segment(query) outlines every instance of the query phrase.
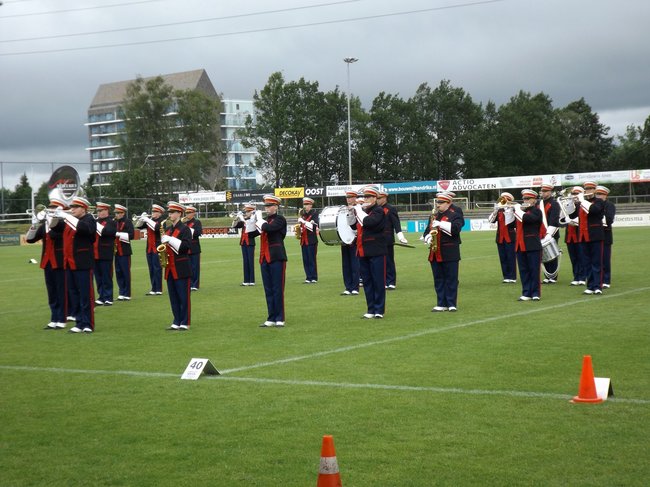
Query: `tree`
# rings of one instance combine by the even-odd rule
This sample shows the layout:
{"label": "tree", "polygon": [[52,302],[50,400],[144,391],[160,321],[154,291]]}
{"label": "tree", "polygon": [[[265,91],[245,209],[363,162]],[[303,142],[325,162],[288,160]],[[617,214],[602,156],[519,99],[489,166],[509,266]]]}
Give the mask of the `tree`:
{"label": "tree", "polygon": [[219,127],[220,101],[195,90],[175,90],[159,76],[145,81],[141,77],[129,84],[122,108],[125,128],[119,139],[119,155],[123,160],[121,171],[112,175],[110,193],[122,197],[143,197],[150,196],[163,201],[171,197],[174,192],[203,187],[214,187],[219,184],[217,175],[223,162],[221,151]]}
{"label": "tree", "polygon": [[266,179],[273,181],[276,187],[281,186],[282,174],[282,166],[285,156],[287,142],[288,119],[286,113],[288,108],[285,100],[284,83],[283,76],[279,71],[271,74],[266,84],[260,93],[254,92],[255,121],[249,114],[243,128],[240,133],[244,147],[256,147],[258,154],[256,165]]}
{"label": "tree", "polygon": [[607,169],[607,160],[612,150],[612,138],[607,136],[609,128],[600,123],[598,114],[592,112],[591,108],[582,97],[580,100],[569,103],[565,108],[558,110],[558,116],[566,138],[567,152],[565,163],[561,170],[562,173],[599,171]]}
{"label": "tree", "polygon": [[478,149],[474,146],[475,134],[483,122],[482,107],[473,102],[472,97],[461,88],[453,88],[448,80],[442,80],[436,90],[431,90],[426,83],[420,85],[410,102],[414,104],[418,128],[415,137],[415,155],[419,160],[419,179],[454,179],[463,177],[465,161],[472,160]]}
{"label": "tree", "polygon": [[567,154],[566,138],[557,112],[553,109],[551,100],[544,92],[533,96],[529,93],[521,91],[507,103],[501,106],[498,111],[495,127],[493,131],[494,139],[486,155],[493,163],[491,176],[511,174],[546,174],[561,173],[566,164]]}
{"label": "tree", "polygon": [[25,173],[20,178],[19,183],[15,188],[14,192],[9,195],[8,206],[6,200],[6,213],[24,213],[27,209],[32,207],[32,189]]}
{"label": "tree", "polygon": [[641,169],[650,167],[650,116],[648,116],[643,127],[631,125],[627,127],[626,133],[622,136],[617,137],[618,143],[611,153],[609,161],[609,165],[611,169],[620,170],[626,170]]}

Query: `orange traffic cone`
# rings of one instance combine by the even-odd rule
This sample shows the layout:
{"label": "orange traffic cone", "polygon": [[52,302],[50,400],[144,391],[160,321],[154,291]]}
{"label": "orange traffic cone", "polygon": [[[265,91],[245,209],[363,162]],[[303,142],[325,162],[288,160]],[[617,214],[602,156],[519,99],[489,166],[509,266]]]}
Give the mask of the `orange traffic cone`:
{"label": "orange traffic cone", "polygon": [[338,465],[335,452],[333,437],[332,435],[324,435],[323,438],[317,487],[342,487],[340,478]]}
{"label": "orange traffic cone", "polygon": [[571,402],[590,403],[598,403],[603,401],[603,399],[598,397],[597,394],[593,370],[592,361],[590,354],[583,357],[583,364],[579,387],[579,394],[573,398]]}

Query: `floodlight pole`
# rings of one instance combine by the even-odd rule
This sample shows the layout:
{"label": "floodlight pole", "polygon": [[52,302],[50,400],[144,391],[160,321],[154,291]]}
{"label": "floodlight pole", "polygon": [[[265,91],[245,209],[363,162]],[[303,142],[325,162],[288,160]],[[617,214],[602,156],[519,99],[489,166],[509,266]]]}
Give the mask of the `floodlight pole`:
{"label": "floodlight pole", "polygon": [[359,59],[351,57],[347,57],[343,59],[347,66],[347,117],[348,139],[348,158],[349,180],[349,185],[352,186],[352,172],[351,149],[351,128],[350,105],[350,64],[357,62]]}

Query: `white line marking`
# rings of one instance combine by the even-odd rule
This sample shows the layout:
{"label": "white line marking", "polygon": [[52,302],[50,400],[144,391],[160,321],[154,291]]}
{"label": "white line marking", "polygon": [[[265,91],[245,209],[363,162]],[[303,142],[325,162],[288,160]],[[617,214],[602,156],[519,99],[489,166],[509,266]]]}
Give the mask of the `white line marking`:
{"label": "white line marking", "polygon": [[440,328],[428,328],[424,330],[405,335],[393,337],[375,341],[357,344],[319,352],[249,365],[220,371],[223,374],[236,372],[292,362],[325,356],[338,353],[364,348],[407,340],[427,335],[489,323],[495,321],[508,319],[562,308],[579,304],[585,303],[592,299],[607,299],[650,290],[650,286],[620,293],[586,297],[582,299],[551,306],[539,307],[506,315],[500,315],[469,322],[452,325]]}
{"label": "white line marking", "polygon": [[[566,394],[524,391],[447,388],[439,387],[360,383],[346,383],[304,380],[293,380],[258,378],[252,378],[228,376],[205,376],[205,379],[211,380],[258,383],[264,384],[338,388],[359,389],[388,390],[410,392],[428,392],[444,394],[463,394],[468,395],[555,399],[562,400],[569,400],[574,396]],[[171,373],[149,372],[117,370],[91,370],[41,367],[19,366],[0,365],[0,370],[64,373],[71,373],[97,375],[119,375],[136,377],[173,378],[180,379],[180,375]],[[608,401],[612,402],[644,405],[650,404],[650,400],[642,399],[609,397]]]}

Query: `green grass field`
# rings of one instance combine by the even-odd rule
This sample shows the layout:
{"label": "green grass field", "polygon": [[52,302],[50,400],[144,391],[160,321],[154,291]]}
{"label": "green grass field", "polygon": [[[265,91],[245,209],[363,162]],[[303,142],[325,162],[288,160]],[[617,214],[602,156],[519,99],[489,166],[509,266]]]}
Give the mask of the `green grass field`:
{"label": "green grass field", "polygon": [[[559,284],[544,288],[541,302],[518,302],[520,285],[502,285],[493,232],[463,234],[458,313],[430,313],[436,299],[426,249],[419,241],[416,249],[396,248],[398,289],[388,294],[385,320],[363,320],[365,297],[342,296],[339,248],[319,245],[319,284],[305,286],[297,240],[287,236],[286,329],[259,329],[267,313],[258,267],[256,288],[241,287],[241,253],[236,239],[203,241],[201,291],[192,294],[192,327],[190,333],[165,332],[172,318],[167,297],[144,297],[149,288],[142,241],[135,244],[133,300],[96,310],[96,333],[87,336],[41,330],[49,320],[42,270],[27,261],[40,256],[40,247],[1,247],[0,432],[0,486],[200,486],[316,486],[322,435],[333,434],[343,486],[520,485],[648,485],[650,474],[650,318],[649,250],[650,228],[622,228],[615,231],[613,283],[603,296],[585,296],[569,285],[569,260],[563,261]],[[596,376],[611,378],[615,396],[601,405],[573,404],[568,400],[577,393],[583,357],[591,353]],[[208,357],[224,375],[192,381],[179,380],[191,357]]]}

